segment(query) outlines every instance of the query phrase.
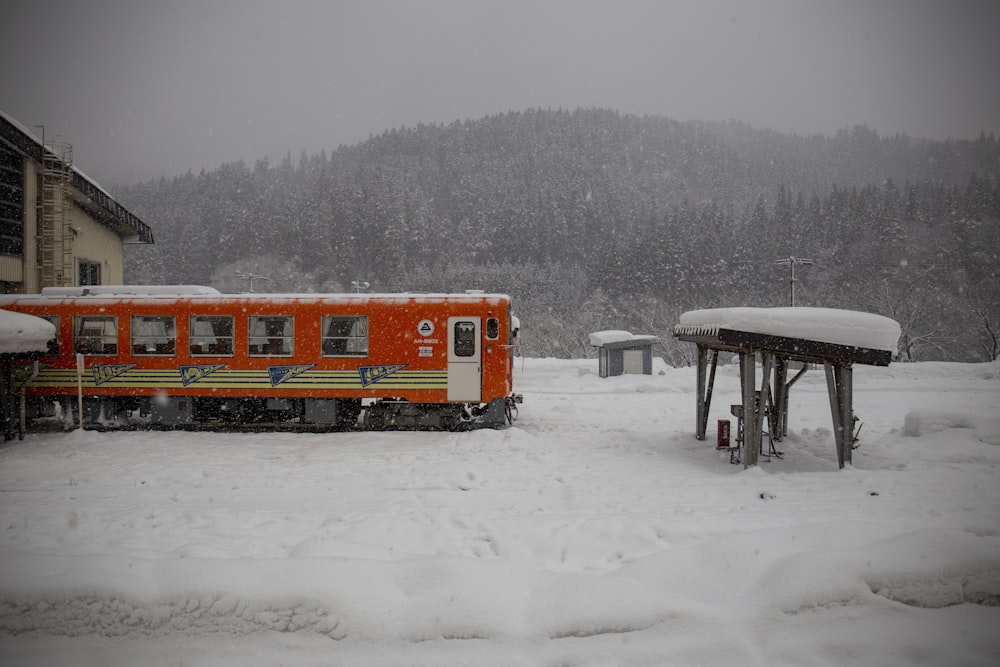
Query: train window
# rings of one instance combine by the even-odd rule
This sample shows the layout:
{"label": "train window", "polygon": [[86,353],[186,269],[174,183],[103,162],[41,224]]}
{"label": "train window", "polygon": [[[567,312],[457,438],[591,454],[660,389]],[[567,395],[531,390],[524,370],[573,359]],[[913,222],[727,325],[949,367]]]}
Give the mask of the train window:
{"label": "train window", "polygon": [[40,318],[50,322],[54,325],[56,333],[55,337],[48,341],[46,355],[49,356],[56,356],[59,354],[60,342],[60,320],[59,316],[53,316],[41,315]]}
{"label": "train window", "polygon": [[233,342],[234,328],[234,316],[190,316],[189,321],[189,351],[192,356],[232,356],[234,348]]}
{"label": "train window", "polygon": [[292,356],[294,349],[294,318],[290,316],[249,316],[249,325],[248,352],[250,356]]}
{"label": "train window", "polygon": [[322,316],[322,355],[326,357],[335,356],[368,356],[368,316]]}
{"label": "train window", "polygon": [[84,316],[74,316],[73,328],[74,342],[74,350],[78,353],[89,355],[117,355],[117,316],[100,316],[86,315]]}
{"label": "train window", "polygon": [[458,357],[470,357],[475,356],[476,346],[476,327],[473,322],[463,321],[459,321],[454,323],[454,355]]}
{"label": "train window", "polygon": [[486,325],[486,339],[495,340],[499,338],[499,319],[495,318],[488,318]]}
{"label": "train window", "polygon": [[132,355],[156,355],[167,356],[174,355],[176,350],[176,331],[175,318],[171,316],[131,316],[131,335]]}

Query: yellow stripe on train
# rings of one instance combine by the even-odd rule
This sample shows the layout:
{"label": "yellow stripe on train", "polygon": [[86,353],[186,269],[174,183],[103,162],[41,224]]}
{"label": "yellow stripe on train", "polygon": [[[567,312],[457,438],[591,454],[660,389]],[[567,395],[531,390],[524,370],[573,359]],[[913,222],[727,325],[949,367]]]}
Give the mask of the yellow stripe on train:
{"label": "yellow stripe on train", "polygon": [[[442,370],[420,371],[400,370],[382,377],[369,373],[363,375],[355,371],[302,370],[301,366],[292,370],[280,369],[245,370],[224,368],[224,364],[184,367],[180,369],[140,369],[134,364],[96,366],[82,376],[82,385],[87,388],[111,388],[169,389],[195,386],[206,389],[265,389],[279,387],[300,390],[363,389],[375,386],[387,389],[443,389],[447,387],[447,372]],[[44,369],[27,385],[32,388],[72,388],[77,386],[77,375],[74,369]]]}

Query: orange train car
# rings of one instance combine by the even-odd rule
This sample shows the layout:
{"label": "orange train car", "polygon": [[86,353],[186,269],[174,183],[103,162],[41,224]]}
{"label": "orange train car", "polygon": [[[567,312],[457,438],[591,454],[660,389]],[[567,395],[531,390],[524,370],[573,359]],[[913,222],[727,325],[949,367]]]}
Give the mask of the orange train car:
{"label": "orange train car", "polygon": [[81,405],[85,422],[105,428],[148,425],[173,428],[275,424],[349,428],[460,428],[473,425],[500,426],[512,420],[521,397],[513,392],[513,353],[519,328],[507,295],[472,292],[461,294],[223,294],[211,288],[195,286],[107,286],[86,288],[46,288],[41,295],[0,296],[0,309],[31,314],[54,322],[58,335],[38,362],[21,366],[18,376],[29,418],[77,422]]}

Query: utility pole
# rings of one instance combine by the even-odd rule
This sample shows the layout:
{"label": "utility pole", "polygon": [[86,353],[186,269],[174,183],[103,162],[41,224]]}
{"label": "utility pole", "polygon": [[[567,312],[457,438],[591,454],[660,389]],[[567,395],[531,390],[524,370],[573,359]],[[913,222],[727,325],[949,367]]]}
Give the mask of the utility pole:
{"label": "utility pole", "polygon": [[795,272],[795,268],[796,264],[805,266],[814,264],[813,260],[793,257],[776,260],[775,264],[781,266],[788,266],[790,269],[790,306],[795,307],[795,285],[796,281]]}

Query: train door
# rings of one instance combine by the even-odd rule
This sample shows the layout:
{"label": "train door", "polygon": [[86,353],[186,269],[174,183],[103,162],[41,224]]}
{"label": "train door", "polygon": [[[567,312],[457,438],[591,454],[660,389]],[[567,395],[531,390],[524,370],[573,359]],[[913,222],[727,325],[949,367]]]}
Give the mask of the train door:
{"label": "train door", "polygon": [[480,317],[449,317],[448,324],[448,401],[477,403],[481,401],[481,392],[482,356],[480,331],[482,324]]}

